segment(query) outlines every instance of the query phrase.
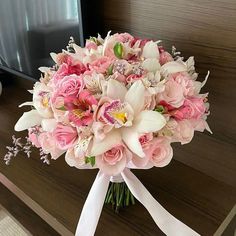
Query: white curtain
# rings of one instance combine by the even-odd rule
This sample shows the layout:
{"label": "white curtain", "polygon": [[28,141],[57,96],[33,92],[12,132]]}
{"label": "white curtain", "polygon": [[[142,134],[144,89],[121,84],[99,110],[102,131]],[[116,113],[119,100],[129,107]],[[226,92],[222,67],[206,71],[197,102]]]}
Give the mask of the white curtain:
{"label": "white curtain", "polygon": [[9,67],[14,68],[25,73],[30,74],[31,70],[31,66],[29,58],[29,53],[27,33],[30,29],[45,25],[59,22],[63,22],[67,20],[78,20],[77,0],[0,0],[0,63]]}

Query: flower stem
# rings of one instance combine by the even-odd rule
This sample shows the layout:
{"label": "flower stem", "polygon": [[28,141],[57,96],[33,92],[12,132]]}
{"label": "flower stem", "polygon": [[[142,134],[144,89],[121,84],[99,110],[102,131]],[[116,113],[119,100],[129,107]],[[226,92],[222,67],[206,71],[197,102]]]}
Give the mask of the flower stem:
{"label": "flower stem", "polygon": [[133,206],[135,203],[135,199],[125,182],[118,183],[112,182],[110,182],[109,186],[105,199],[105,204],[111,204],[113,209],[116,213],[119,213],[119,209],[127,207],[132,204]]}

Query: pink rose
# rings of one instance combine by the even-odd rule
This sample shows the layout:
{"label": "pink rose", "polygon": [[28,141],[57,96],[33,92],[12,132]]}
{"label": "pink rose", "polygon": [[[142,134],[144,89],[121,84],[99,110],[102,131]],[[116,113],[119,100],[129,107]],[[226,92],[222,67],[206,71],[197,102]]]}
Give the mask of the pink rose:
{"label": "pink rose", "polygon": [[57,147],[55,139],[53,134],[49,132],[44,132],[40,134],[38,138],[39,143],[45,153],[50,153],[51,157],[55,160],[65,152],[65,151],[60,149]]}
{"label": "pink rose", "polygon": [[117,34],[113,35],[117,41],[124,43],[133,41],[134,39],[134,37],[128,33],[119,33],[121,34]]}
{"label": "pink rose", "polygon": [[89,65],[90,69],[94,70],[98,73],[100,73],[104,74],[108,69],[108,68],[111,64],[113,60],[111,58],[104,56],[105,57],[100,57],[100,58],[94,61]]}
{"label": "pink rose", "polygon": [[66,76],[69,75],[74,74],[79,75],[83,74],[86,70],[86,68],[84,64],[78,61],[74,64],[73,65],[71,61],[69,64],[64,63],[59,66],[58,70],[54,73],[53,78],[53,80],[55,84]]}
{"label": "pink rose", "polygon": [[84,82],[82,78],[78,76],[73,74],[73,75],[66,76],[62,79],[59,82],[56,87],[56,91],[57,95],[64,96],[62,97],[71,96],[78,96],[79,93],[83,90],[84,86]]}
{"label": "pink rose", "polygon": [[177,142],[181,142],[181,144],[185,144],[190,143],[194,135],[194,129],[190,121],[188,120],[179,120],[181,121],[177,121],[177,125],[173,131],[173,135],[172,139],[174,139],[171,141]]}
{"label": "pink rose", "polygon": [[157,101],[159,104],[159,102],[163,101],[165,102],[173,107],[177,108],[183,105],[184,101],[184,94],[183,87],[173,79],[168,79],[165,85],[165,90],[157,95]]}
{"label": "pink rose", "polygon": [[202,119],[193,119],[189,120],[189,121],[196,132],[197,131],[203,132],[205,129],[212,134],[212,132],[207,122],[204,118],[200,118]]}
{"label": "pink rose", "polygon": [[131,163],[130,168],[149,168],[153,167],[153,166],[149,161],[149,157],[148,153],[152,143],[151,141],[153,140],[153,134],[151,133],[147,133],[149,134],[145,134],[141,136],[140,135],[139,141],[142,147],[145,154],[146,154],[144,158],[141,158],[134,154],[132,160],[132,165]]}
{"label": "pink rose", "polygon": [[149,158],[150,162],[152,162],[154,166],[159,167],[163,167],[169,164],[173,156],[173,150],[170,144],[170,140],[165,137],[157,137],[152,140],[149,145],[149,149],[147,150],[147,154],[146,154]]}
{"label": "pink rose", "polygon": [[163,65],[168,62],[173,61],[175,60],[173,58],[168,52],[164,51],[160,53],[160,56],[159,61],[161,65]]}
{"label": "pink rose", "polygon": [[66,150],[71,147],[72,147],[78,136],[78,134],[76,130],[77,129],[73,127],[68,125],[63,125],[62,123],[58,123],[54,131],[53,132],[53,138],[54,136],[57,147],[62,150]]}
{"label": "pink rose", "polygon": [[120,144],[107,151],[101,155],[96,157],[96,163],[98,168],[105,174],[114,176],[119,174],[123,171],[126,166],[127,162],[132,158],[132,153],[122,144]]}
{"label": "pink rose", "polygon": [[171,78],[175,81],[182,86],[183,90],[184,96],[193,96],[195,93],[196,88],[195,87],[195,81],[191,78],[187,72],[179,72],[177,73],[171,74],[170,77]]}
{"label": "pink rose", "polygon": [[174,111],[172,115],[176,118],[180,120],[185,119],[200,119],[201,116],[205,113],[206,109],[205,103],[203,98],[199,98],[195,97],[197,98],[191,98],[185,99],[183,106],[178,109]]}

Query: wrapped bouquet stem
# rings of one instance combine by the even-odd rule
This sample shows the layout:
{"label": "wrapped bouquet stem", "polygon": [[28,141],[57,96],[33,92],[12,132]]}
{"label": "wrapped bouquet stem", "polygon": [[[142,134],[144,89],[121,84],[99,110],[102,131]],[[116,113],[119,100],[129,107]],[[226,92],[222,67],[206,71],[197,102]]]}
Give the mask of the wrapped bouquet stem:
{"label": "wrapped bouquet stem", "polygon": [[110,182],[107,193],[105,199],[105,204],[111,204],[116,213],[119,213],[120,208],[128,207],[128,206],[132,204],[133,205],[135,204],[135,200],[133,195],[130,191],[127,185],[124,181],[121,175],[122,174],[120,174],[116,176],[112,176],[110,179]]}
{"label": "wrapped bouquet stem", "polygon": [[172,54],[168,53],[157,41],[136,38],[127,33],[110,35],[110,31],[105,39],[92,37],[86,41],[86,46],[82,49],[71,39],[67,48],[60,53],[50,53],[56,64],[52,67],[43,67],[39,68],[42,73],[40,81],[36,82],[32,91],[33,99],[20,105],[30,107],[29,111],[24,113],[15,126],[16,131],[29,130],[25,146],[20,139],[13,137],[14,146],[9,148],[4,160],[8,163],[20,150],[30,156],[30,147],[34,146],[40,149],[41,159],[49,165],[50,159],[55,160],[64,154],[67,164],[78,169],[87,169],[98,168],[99,171],[84,206],[77,228],[76,235],[83,236],[90,236],[94,235],[101,211],[104,203],[111,204],[116,212],[121,208],[134,204],[135,199],[142,203],[158,226],[165,234],[187,236],[198,234],[179,221],[161,206],[152,196],[131,171],[131,169],[142,169],[147,170],[153,167],[163,167],[169,164],[173,156],[173,151],[171,144],[176,141],[187,145],[192,139],[195,131],[202,131],[207,130],[211,132],[206,120],[209,113],[208,94],[200,93],[209,75],[209,71],[203,82],[197,81],[198,75],[195,71],[193,56],[185,61],[174,48]]}

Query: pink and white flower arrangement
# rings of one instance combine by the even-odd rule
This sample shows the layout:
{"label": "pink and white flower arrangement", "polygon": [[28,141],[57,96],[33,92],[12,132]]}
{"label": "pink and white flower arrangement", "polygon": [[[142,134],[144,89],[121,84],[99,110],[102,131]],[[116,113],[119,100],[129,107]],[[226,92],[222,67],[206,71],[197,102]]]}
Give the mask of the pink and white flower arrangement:
{"label": "pink and white flower arrangement", "polygon": [[53,160],[65,153],[65,159],[68,164],[77,168],[99,168],[105,175],[116,176],[120,174],[126,169],[145,169],[153,167],[162,167],[169,164],[173,156],[172,143],[177,142],[188,144],[192,139],[195,131],[202,131],[207,130],[211,132],[206,121],[209,111],[209,105],[207,101],[207,95],[199,92],[206,82],[208,74],[203,82],[196,81],[198,75],[195,71],[193,56],[185,61],[181,57],[168,53],[158,42],[136,38],[127,33],[110,35],[109,33],[105,39],[93,37],[86,41],[86,46],[83,48],[72,42],[68,51],[64,50],[58,54],[52,53],[51,55],[56,64],[51,68],[41,67],[42,75],[39,82],[36,82],[32,91],[34,101],[23,103],[34,108],[24,113],[15,126],[16,131],[29,130],[29,140],[46,155],[50,155]]}

